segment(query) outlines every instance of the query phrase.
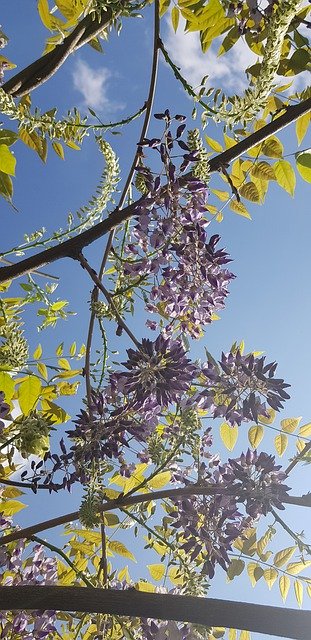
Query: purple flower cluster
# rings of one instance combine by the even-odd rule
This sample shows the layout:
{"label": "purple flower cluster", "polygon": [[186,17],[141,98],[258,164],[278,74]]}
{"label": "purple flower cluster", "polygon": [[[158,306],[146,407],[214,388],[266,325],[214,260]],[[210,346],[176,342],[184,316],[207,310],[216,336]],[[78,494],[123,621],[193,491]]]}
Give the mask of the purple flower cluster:
{"label": "purple flower cluster", "polygon": [[[57,564],[55,558],[45,556],[43,545],[35,545],[31,556],[26,560],[22,559],[27,544],[23,540],[19,540],[13,548],[1,548],[0,555],[0,582],[1,586],[36,585],[48,585],[57,583]],[[4,640],[13,637],[21,637],[25,640],[42,640],[54,637],[56,633],[56,616],[55,611],[41,611],[0,612],[0,638]],[[5,529],[11,526],[10,519],[1,517],[1,527]]]}
{"label": "purple flower cluster", "polygon": [[[159,175],[155,178],[149,169],[139,164],[138,173],[143,179],[148,192],[137,207],[136,225],[132,228],[129,241],[125,249],[127,257],[120,267],[128,280],[132,279],[134,284],[138,279],[151,284],[151,290],[148,296],[144,290],[146,309],[161,316],[161,324],[168,320],[165,329],[169,333],[176,327],[196,338],[200,337],[203,327],[212,321],[212,315],[223,307],[228,293],[228,283],[235,276],[224,267],[231,260],[225,251],[216,247],[219,241],[218,234],[208,238],[206,227],[208,223],[206,217],[208,192],[206,183],[193,175],[186,178],[181,176],[190,163],[195,163],[198,159],[196,150],[192,151],[180,138],[186,125],[178,125],[175,140],[170,129],[171,118],[168,112],[160,115],[166,121],[166,129],[162,139],[145,140],[144,144],[157,150],[160,154],[164,170],[166,185],[162,187]],[[182,156],[182,161],[178,171],[170,158],[175,141],[186,152]],[[155,330],[157,322],[148,320],[146,325]]]}
{"label": "purple flower cluster", "polygon": [[135,409],[143,408],[146,404],[161,408],[166,407],[171,403],[178,401],[183,393],[187,391],[194,379],[197,372],[197,368],[186,355],[186,351],[179,340],[166,339],[161,333],[154,342],[148,339],[143,339],[140,348],[136,350],[131,349],[127,350],[128,360],[122,363],[128,371],[114,373],[111,378],[112,384],[127,398],[130,405]]}
{"label": "purple flower cluster", "polygon": [[202,368],[202,374],[205,379],[206,389],[195,396],[194,400],[201,405],[211,409],[214,418],[223,416],[230,424],[239,424],[244,420],[253,420],[257,422],[260,415],[267,416],[268,405],[278,411],[283,408],[283,402],[290,397],[285,390],[289,385],[282,379],[274,378],[277,363],[265,364],[265,357],[255,357],[252,353],[243,356],[238,349],[236,352],[231,351],[227,354],[223,353],[219,365],[211,358]]}

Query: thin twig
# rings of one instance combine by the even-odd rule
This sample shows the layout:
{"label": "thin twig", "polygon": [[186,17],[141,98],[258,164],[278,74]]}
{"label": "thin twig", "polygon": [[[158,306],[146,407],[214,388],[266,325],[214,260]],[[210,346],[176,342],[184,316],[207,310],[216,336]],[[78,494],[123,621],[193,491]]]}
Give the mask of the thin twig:
{"label": "thin twig", "polygon": [[304,455],[311,449],[311,441],[305,445],[305,446],[295,457],[288,466],[285,470],[286,475],[290,475],[289,474],[300,460],[303,459]]}
{"label": "thin twig", "polygon": [[278,514],[272,507],[270,511],[273,515],[275,519],[282,527],[295,541],[298,545],[300,549],[302,549],[306,550],[309,555],[311,555],[311,545],[304,543],[301,539],[286,523]]}
{"label": "thin twig", "polygon": [[56,553],[61,556],[68,565],[76,574],[86,585],[86,586],[94,588],[94,586],[90,580],[81,572],[60,548],[50,543],[45,540],[34,535],[29,539],[40,544],[48,548]]}

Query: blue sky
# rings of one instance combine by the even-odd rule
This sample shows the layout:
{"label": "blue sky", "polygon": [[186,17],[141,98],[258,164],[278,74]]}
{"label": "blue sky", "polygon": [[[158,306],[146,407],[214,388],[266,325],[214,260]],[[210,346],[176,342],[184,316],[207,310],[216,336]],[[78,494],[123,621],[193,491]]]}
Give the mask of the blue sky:
{"label": "blue sky", "polygon": [[[234,259],[232,269],[238,277],[231,286],[231,294],[220,320],[208,329],[204,338],[193,350],[193,356],[203,356],[203,345],[216,357],[236,340],[245,340],[247,350],[264,350],[268,359],[279,362],[278,374],[292,384],[291,396],[281,417],[303,416],[302,424],[310,421],[310,370],[311,354],[310,321],[311,308],[310,291],[311,256],[310,247],[311,227],[308,185],[298,176],[294,200],[273,182],[269,187],[269,194],[263,207],[249,206],[252,222],[240,217],[227,208],[221,225],[214,223],[212,232],[221,234],[223,244]],[[33,93],[33,103],[45,110],[57,105],[60,116],[75,105],[84,111],[91,105],[104,122],[122,118],[137,110],[146,100],[151,53],[152,29],[150,8],[142,20],[125,20],[120,37],[113,32],[103,44],[104,54],[100,55],[87,46],[78,51],[48,83]],[[45,225],[50,232],[63,224],[68,212],[77,210],[93,193],[102,169],[101,158],[93,142],[87,139],[80,154],[66,149],[66,161],[62,161],[50,150],[46,167],[33,152],[19,143],[14,148],[18,163],[14,200],[19,213],[14,213],[4,201],[0,202],[2,221],[1,250],[16,244],[26,234]],[[217,60],[213,52],[203,58],[194,35],[187,40],[180,33],[175,38],[164,19],[163,36],[171,54],[181,67],[190,83],[196,85],[204,74],[209,73],[212,86],[219,85],[229,94],[242,87],[244,80],[242,71],[251,61],[247,48],[239,45],[226,62]],[[69,344],[74,338],[79,343],[85,341],[88,318],[88,302],[92,285],[79,265],[67,260],[50,265],[47,271],[61,277],[58,297],[70,299],[70,307],[78,313],[73,319],[39,336],[33,327],[30,331],[31,346],[35,347],[39,339],[52,354],[56,345],[63,340]],[[2,28],[11,40],[3,53],[21,69],[41,54],[47,33],[36,14],[36,2],[15,1],[4,5],[1,12]],[[247,578],[240,578],[232,584],[226,584],[224,573],[220,569],[210,591],[210,596],[280,605],[281,601],[276,584],[270,593],[262,580],[253,591]],[[161,62],[155,111],[169,107],[173,112],[191,114],[192,104],[184,95],[166,65]],[[33,506],[20,515],[20,524],[29,524],[36,508],[35,520],[51,517],[79,507],[79,495],[45,498],[39,495],[26,500]],[[141,123],[137,121],[119,136],[108,136],[120,158],[123,176],[130,165]],[[307,542],[311,537],[310,517],[296,507],[288,511],[287,519],[295,531],[305,530]],[[289,155],[298,149],[293,125],[280,136]],[[299,467],[291,480],[297,493],[307,492],[306,470]],[[104,242],[100,240],[85,252],[92,265],[97,268]],[[214,138],[221,138],[221,127],[210,123],[205,133]],[[241,429],[236,455],[246,446],[246,430]],[[292,544],[290,539],[280,534],[276,550]],[[264,449],[269,451],[274,434],[266,433]],[[292,589],[287,601],[288,606],[296,606]],[[222,181],[215,180],[212,186],[224,188]],[[155,120],[151,129],[156,135],[158,125]],[[310,137],[303,142],[303,148],[310,146]],[[45,534],[52,542],[54,531]],[[293,439],[289,455],[295,452]],[[77,408],[72,400],[71,412]],[[310,607],[305,595],[305,606]]]}

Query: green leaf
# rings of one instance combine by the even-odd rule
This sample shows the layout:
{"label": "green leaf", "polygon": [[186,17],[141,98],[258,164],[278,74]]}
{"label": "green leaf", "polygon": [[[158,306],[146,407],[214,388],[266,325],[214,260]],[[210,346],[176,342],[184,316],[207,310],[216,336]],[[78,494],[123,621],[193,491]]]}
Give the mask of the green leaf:
{"label": "green leaf", "polygon": [[62,145],[60,142],[54,141],[52,142],[52,146],[56,154],[63,160],[65,159],[63,146]]}
{"label": "green leaf", "polygon": [[0,170],[4,173],[13,176],[15,176],[16,159],[6,144],[0,144]]}
{"label": "green leaf", "polygon": [[278,571],[275,569],[271,567],[269,568],[264,570],[263,575],[268,587],[270,591],[274,583],[278,577]]}
{"label": "green leaf", "polygon": [[233,426],[232,426],[227,423],[222,423],[220,427],[220,436],[223,442],[227,449],[231,451],[233,450],[238,438],[238,429],[237,425]]}
{"label": "green leaf", "polygon": [[161,564],[149,564],[151,565],[147,565],[147,567],[152,578],[156,581],[161,581],[163,578],[165,574],[166,569],[165,565]]}
{"label": "green leaf", "polygon": [[276,553],[273,560],[273,564],[278,568],[281,568],[285,563],[289,561],[297,549],[297,547],[296,546],[292,546],[284,549]]}
{"label": "green leaf", "polygon": [[15,389],[15,385],[14,381],[11,376],[7,373],[3,371],[0,371],[0,391],[4,392],[5,400],[8,404],[11,400],[14,394]]}
{"label": "green leaf", "polygon": [[311,152],[309,149],[308,151],[297,154],[295,154],[296,162],[296,166],[298,171],[303,179],[309,183],[311,182]]}
{"label": "green leaf", "polygon": [[248,182],[244,184],[243,184],[241,188],[239,190],[241,196],[251,201],[256,203],[260,202],[260,195],[256,186],[253,182]]}
{"label": "green leaf", "polygon": [[237,200],[233,199],[230,203],[230,205],[229,205],[232,210],[233,211],[239,215],[240,215],[249,219],[251,219],[251,217],[249,213],[246,208],[242,202],[238,202]]}
{"label": "green leaf", "polygon": [[41,383],[38,377],[30,375],[19,385],[18,394],[18,399],[21,410],[24,415],[28,415],[36,406],[38,402],[42,387]]}
{"label": "green leaf", "polygon": [[177,32],[179,21],[179,17],[180,15],[178,7],[174,6],[172,9],[171,14],[172,25],[175,33]]}
{"label": "green leaf", "polygon": [[303,600],[303,585],[301,581],[297,579],[296,579],[294,583],[294,589],[296,598],[298,605],[301,609],[302,606]]}
{"label": "green leaf", "polygon": [[281,159],[276,162],[273,166],[274,171],[276,179],[279,185],[283,188],[293,197],[295,189],[296,181],[296,177],[293,168],[289,162],[285,160]]}
{"label": "green leaf", "polygon": [[13,194],[13,184],[11,179],[10,176],[5,173],[1,171],[0,172],[0,194],[10,202]]}
{"label": "green leaf", "polygon": [[111,540],[106,542],[108,547],[112,552],[124,557],[128,558],[135,562],[136,562],[135,556],[127,548],[123,543],[115,540]]}
{"label": "green leaf", "polygon": [[296,134],[298,145],[299,147],[307,132],[310,121],[310,113],[306,113],[301,116],[300,116],[296,122]]}
{"label": "green leaf", "polygon": [[275,449],[280,457],[283,455],[287,448],[288,444],[288,438],[285,434],[281,433],[274,438]]}
{"label": "green leaf", "polygon": [[33,358],[36,360],[40,359],[42,355],[42,347],[39,343],[33,354]]}
{"label": "green leaf", "polygon": [[1,512],[6,516],[12,516],[14,515],[27,506],[19,501],[13,500],[7,500],[9,501],[0,502],[0,512]]}
{"label": "green leaf", "polygon": [[169,471],[165,471],[158,474],[148,482],[148,486],[153,489],[159,489],[163,487],[169,483],[171,478],[171,472]]}
{"label": "green leaf", "polygon": [[290,587],[290,578],[286,575],[283,574],[279,579],[279,588],[281,596],[284,602],[286,601],[287,597]]}
{"label": "green leaf", "polygon": [[248,438],[251,446],[255,449],[257,448],[262,440],[264,433],[264,428],[260,425],[255,425],[251,427],[250,428],[248,432]]}
{"label": "green leaf", "polygon": [[250,170],[250,174],[255,177],[259,178],[259,179],[268,181],[270,180],[274,180],[276,179],[273,167],[267,162],[265,161],[260,161],[256,163],[255,163]]}
{"label": "green leaf", "polygon": [[19,136],[16,132],[9,130],[5,129],[1,129],[0,132],[0,144],[4,144],[8,146],[10,146],[14,144],[17,140]]}
{"label": "green leaf", "polygon": [[281,421],[281,425],[282,431],[286,432],[287,433],[293,433],[297,428],[298,427],[301,420],[301,416],[297,418],[290,418],[284,419]]}

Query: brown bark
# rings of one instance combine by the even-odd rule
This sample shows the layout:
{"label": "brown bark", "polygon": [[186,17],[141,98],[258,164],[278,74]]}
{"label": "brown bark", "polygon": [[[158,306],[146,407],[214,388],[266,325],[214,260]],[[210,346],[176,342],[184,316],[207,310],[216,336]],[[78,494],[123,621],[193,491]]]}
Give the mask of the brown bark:
{"label": "brown bark", "polygon": [[[79,235],[9,266],[0,267],[0,282],[17,277],[62,258],[68,257],[76,259],[83,248],[89,245],[136,214],[138,205],[143,202],[142,198],[121,210],[117,209],[110,214],[108,218],[97,224]],[[311,109],[311,97],[297,105],[289,107],[285,113],[235,145],[210,160],[210,172],[217,172],[251,148],[267,139],[271,135],[279,131]],[[185,183],[190,174],[186,174],[180,182]]]}
{"label": "brown bark", "polygon": [[244,629],[249,631],[298,640],[310,640],[311,611],[301,611],[292,609],[206,598],[141,592],[131,589],[121,591],[95,588],[40,586],[0,587],[0,610],[50,610],[95,613],[103,613],[121,616],[149,618],[187,622],[209,626],[221,626],[229,628]]}

